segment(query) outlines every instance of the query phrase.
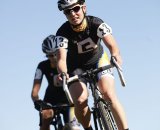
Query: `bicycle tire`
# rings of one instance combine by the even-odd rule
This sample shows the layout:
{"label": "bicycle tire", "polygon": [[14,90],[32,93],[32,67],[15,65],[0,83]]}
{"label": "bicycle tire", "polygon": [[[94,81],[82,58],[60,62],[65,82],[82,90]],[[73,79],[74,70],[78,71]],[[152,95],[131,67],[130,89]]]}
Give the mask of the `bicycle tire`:
{"label": "bicycle tire", "polygon": [[104,103],[105,101],[104,102],[102,98],[102,102],[101,100],[97,103],[100,115],[101,120],[104,128],[104,130],[118,130],[117,126],[112,113],[110,109],[108,107],[110,106],[108,106]]}

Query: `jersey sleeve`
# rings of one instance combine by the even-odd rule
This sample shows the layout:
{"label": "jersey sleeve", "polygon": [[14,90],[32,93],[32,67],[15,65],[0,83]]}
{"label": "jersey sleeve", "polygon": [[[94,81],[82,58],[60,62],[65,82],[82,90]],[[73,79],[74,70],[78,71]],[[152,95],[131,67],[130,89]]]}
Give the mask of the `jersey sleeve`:
{"label": "jersey sleeve", "polygon": [[110,26],[109,25],[105,23],[101,23],[98,28],[97,31],[97,33],[98,37],[103,38],[103,37],[108,35],[111,34],[112,34],[112,30]]}
{"label": "jersey sleeve", "polygon": [[62,25],[58,30],[56,34],[55,42],[56,44],[56,49],[64,48],[67,49],[68,47],[68,38],[67,40],[68,33],[67,35],[68,31],[65,31],[69,29],[66,28],[66,23]]}
{"label": "jersey sleeve", "polygon": [[35,80],[39,80],[42,81],[43,77],[43,71],[41,65],[41,63],[39,63],[36,69],[36,70],[34,78]]}
{"label": "jersey sleeve", "polygon": [[57,36],[55,37],[55,41],[56,47],[55,45],[56,50],[61,49],[59,48],[63,48],[67,49],[68,47],[68,39],[62,36]]}
{"label": "jersey sleeve", "polygon": [[109,25],[99,18],[95,17],[93,21],[94,25],[96,26],[97,32],[97,36],[101,38],[103,38],[103,37],[108,35],[111,34],[112,34],[112,29]]}

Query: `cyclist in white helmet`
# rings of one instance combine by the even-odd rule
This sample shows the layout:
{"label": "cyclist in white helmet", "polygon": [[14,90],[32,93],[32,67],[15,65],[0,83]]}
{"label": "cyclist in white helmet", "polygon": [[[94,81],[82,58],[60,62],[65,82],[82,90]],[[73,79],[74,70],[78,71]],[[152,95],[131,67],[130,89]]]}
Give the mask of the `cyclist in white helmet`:
{"label": "cyclist in white helmet", "polygon": [[[68,77],[76,74],[78,70],[86,71],[88,69],[92,69],[96,68],[110,64],[109,58],[101,44],[101,39],[109,50],[111,56],[114,56],[118,63],[122,66],[122,61],[119,48],[112,34],[112,30],[110,26],[98,17],[92,16],[86,16],[86,9],[85,0],[58,0],[58,7],[60,11],[63,11],[68,21],[65,22],[58,30],[56,34],[56,43],[59,47],[57,55],[58,63],[57,65],[59,73],[65,72],[68,76]],[[105,99],[111,101],[112,105],[111,108],[113,112],[115,118],[118,125],[119,130],[128,130],[128,126],[126,117],[123,108],[118,99],[116,95],[114,83],[114,76],[111,70],[105,73],[100,73],[97,75],[99,88]],[[86,85],[83,81],[79,81],[72,83],[69,87],[75,106],[75,113],[79,121],[83,126],[85,130],[92,130],[90,119],[90,111],[87,104],[88,100],[88,93]]]}
{"label": "cyclist in white helmet", "polygon": [[[35,109],[37,109],[39,112],[41,107],[48,107],[46,106],[48,103],[53,105],[60,104],[68,104],[68,101],[64,91],[61,85],[57,80],[57,74],[58,74],[56,66],[57,65],[56,56],[56,46],[54,42],[55,36],[53,35],[51,35],[46,38],[45,39],[42,44],[42,51],[46,54],[47,60],[42,61],[38,64],[35,75],[34,80],[31,96],[34,103]],[[79,125],[76,120],[73,107],[69,107],[64,110],[60,111],[63,115],[64,122],[67,124],[65,128],[69,127],[73,129],[71,130],[80,130]],[[39,126],[40,124],[40,130],[49,130],[50,128],[50,124],[53,118],[54,114],[54,110],[52,109],[45,109],[47,110],[42,110],[42,112],[40,112],[40,121]],[[43,100],[39,99],[39,92],[41,85],[42,81],[44,74],[48,82],[48,86],[45,93],[44,98]]]}

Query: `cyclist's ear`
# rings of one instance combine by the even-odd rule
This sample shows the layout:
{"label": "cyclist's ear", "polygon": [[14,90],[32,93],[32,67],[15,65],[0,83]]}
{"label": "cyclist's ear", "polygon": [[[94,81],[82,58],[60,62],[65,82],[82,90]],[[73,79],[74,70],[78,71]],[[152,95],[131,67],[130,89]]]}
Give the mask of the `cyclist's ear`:
{"label": "cyclist's ear", "polygon": [[86,8],[86,4],[83,4],[82,6],[82,10],[83,10],[85,14],[87,10]]}

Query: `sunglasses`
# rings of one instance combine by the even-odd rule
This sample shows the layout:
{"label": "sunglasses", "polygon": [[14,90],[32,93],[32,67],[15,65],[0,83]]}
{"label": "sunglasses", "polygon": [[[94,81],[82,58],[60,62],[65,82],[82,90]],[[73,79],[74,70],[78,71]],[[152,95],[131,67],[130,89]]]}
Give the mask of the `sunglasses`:
{"label": "sunglasses", "polygon": [[64,10],[64,14],[66,15],[70,15],[72,11],[76,13],[78,13],[81,7],[82,6],[77,6],[73,7],[74,8]]}

